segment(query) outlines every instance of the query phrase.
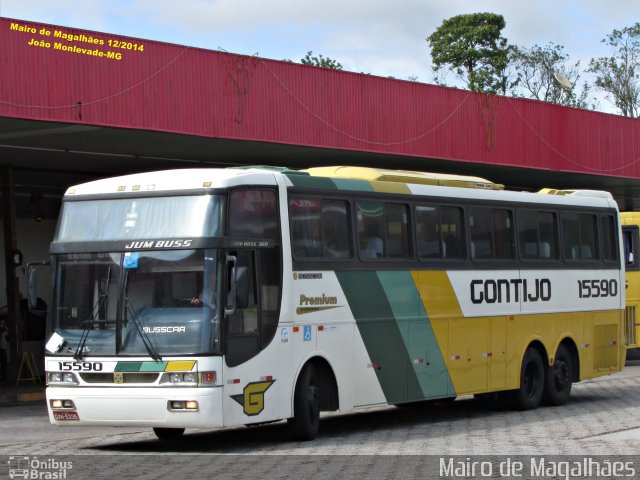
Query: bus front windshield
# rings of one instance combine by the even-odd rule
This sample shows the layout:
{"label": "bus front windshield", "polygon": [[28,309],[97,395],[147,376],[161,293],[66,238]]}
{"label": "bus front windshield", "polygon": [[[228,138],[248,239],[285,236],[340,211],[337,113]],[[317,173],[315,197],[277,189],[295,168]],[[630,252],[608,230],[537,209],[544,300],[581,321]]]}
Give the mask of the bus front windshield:
{"label": "bus front windshield", "polygon": [[220,352],[220,303],[221,269],[218,249],[200,249],[196,250],[181,250],[63,254],[56,256],[54,306],[52,319],[54,332],[60,336],[56,353],[80,357],[100,355],[137,355],[159,357],[166,355],[215,354]]}

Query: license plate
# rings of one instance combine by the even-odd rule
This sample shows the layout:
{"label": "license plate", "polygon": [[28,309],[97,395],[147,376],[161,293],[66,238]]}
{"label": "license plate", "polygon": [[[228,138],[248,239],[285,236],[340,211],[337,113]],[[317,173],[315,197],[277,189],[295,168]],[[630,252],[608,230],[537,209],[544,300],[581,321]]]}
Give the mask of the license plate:
{"label": "license plate", "polygon": [[71,412],[53,412],[54,418],[54,419],[62,421],[75,421],[79,420],[79,416],[77,412],[73,411]]}

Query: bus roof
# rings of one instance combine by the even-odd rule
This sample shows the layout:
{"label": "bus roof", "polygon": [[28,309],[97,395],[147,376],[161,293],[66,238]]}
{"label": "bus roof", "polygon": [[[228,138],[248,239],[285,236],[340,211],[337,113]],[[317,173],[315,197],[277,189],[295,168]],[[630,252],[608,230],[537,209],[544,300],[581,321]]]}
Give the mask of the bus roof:
{"label": "bus roof", "polygon": [[396,182],[427,185],[435,185],[466,188],[475,188],[495,190],[500,190],[504,189],[504,185],[495,183],[480,177],[438,173],[421,172],[415,171],[382,169],[366,167],[348,166],[332,166],[328,167],[316,167],[302,170],[312,176],[317,176],[338,178],[359,179],[370,181],[377,181]]}
{"label": "bus roof", "polygon": [[113,195],[140,194],[165,191],[172,192],[202,190],[248,185],[278,185],[277,177],[283,177],[287,185],[311,191],[318,190],[367,191],[414,195],[514,202],[543,203],[553,205],[585,205],[618,208],[610,193],[590,190],[559,190],[547,189],[538,193],[506,191],[503,186],[481,178],[398,170],[377,169],[364,167],[320,167],[298,170],[276,167],[249,166],[238,168],[207,168],[170,170],[140,173],[98,180],[70,187],[65,194],[66,199],[91,195]]}
{"label": "bus roof", "polygon": [[232,185],[260,183],[270,185],[275,185],[274,172],[263,168],[257,167],[240,169],[230,168],[218,169],[214,168],[182,169],[147,172],[102,179],[73,186],[67,189],[65,196],[102,195],[159,191],[174,191],[219,188],[224,188]]}

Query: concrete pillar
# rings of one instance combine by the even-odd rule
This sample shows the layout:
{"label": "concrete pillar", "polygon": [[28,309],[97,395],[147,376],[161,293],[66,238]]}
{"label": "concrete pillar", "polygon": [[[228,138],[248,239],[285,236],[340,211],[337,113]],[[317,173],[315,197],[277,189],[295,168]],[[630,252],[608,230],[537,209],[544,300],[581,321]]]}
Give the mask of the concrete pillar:
{"label": "concrete pillar", "polygon": [[22,353],[23,323],[19,305],[19,297],[18,280],[16,276],[14,255],[18,252],[16,229],[16,208],[15,193],[14,172],[12,167],[1,167],[0,172],[4,241],[5,253],[4,251],[6,283],[7,313],[7,325],[9,333],[9,352],[10,360],[7,374],[9,382],[15,385]]}

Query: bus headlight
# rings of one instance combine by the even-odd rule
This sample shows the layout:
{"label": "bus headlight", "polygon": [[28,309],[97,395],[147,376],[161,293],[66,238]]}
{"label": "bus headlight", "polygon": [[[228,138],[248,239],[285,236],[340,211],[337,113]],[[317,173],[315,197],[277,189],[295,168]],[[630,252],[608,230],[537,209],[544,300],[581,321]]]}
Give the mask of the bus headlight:
{"label": "bus headlight", "polygon": [[47,383],[50,384],[76,385],[80,384],[79,383],[75,373],[61,372],[47,372]]}
{"label": "bus headlight", "polygon": [[217,375],[216,371],[209,371],[207,372],[188,372],[184,373],[176,372],[169,372],[163,373],[160,379],[160,384],[187,385],[216,385],[217,379]]}
{"label": "bus headlight", "polygon": [[179,385],[197,385],[197,373],[180,373],[173,372],[169,373],[164,373],[160,380],[160,384],[165,384],[167,383]]}

